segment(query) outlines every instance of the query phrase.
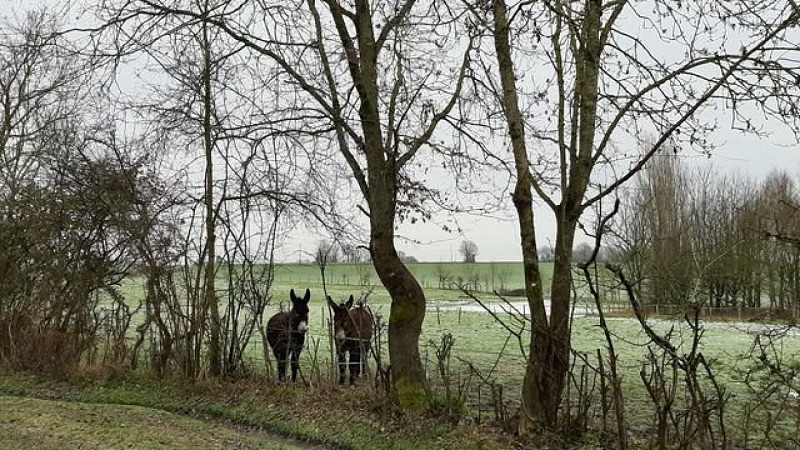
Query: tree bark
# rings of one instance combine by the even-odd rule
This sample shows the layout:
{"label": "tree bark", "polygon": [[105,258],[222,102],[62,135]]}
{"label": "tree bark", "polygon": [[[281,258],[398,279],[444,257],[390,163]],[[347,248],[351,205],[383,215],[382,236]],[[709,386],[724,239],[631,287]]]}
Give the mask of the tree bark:
{"label": "tree bark", "polygon": [[[426,302],[423,290],[413,275],[399,258],[394,243],[394,229],[395,209],[393,177],[383,176],[378,172],[370,170],[370,212],[371,244],[373,263],[379,278],[391,297],[388,336],[392,381],[392,396],[397,405],[406,410],[422,410],[428,405],[428,393],[426,379],[419,351],[419,340],[425,315],[425,306]],[[389,166],[385,171],[394,171]],[[387,160],[386,166],[392,164]]]}
{"label": "tree bark", "polygon": [[[215,238],[215,217],[213,193],[213,134],[211,118],[212,114],[211,65],[210,43],[208,36],[208,25],[205,20],[202,25],[203,67],[203,130],[205,161],[205,196],[206,256],[204,288],[204,311],[209,311],[210,319],[210,335],[208,355],[209,361],[209,375],[213,377],[220,377],[222,370],[221,343],[221,323],[215,287],[216,267]],[[208,6],[206,1],[205,11],[207,14]]]}
{"label": "tree bark", "polygon": [[531,313],[532,331],[529,349],[529,361],[527,365],[522,390],[522,404],[520,409],[518,430],[521,435],[529,434],[536,424],[547,421],[545,412],[546,394],[541,391],[545,387],[540,381],[543,376],[550,332],[545,309],[535,234],[531,180],[528,168],[530,163],[528,158],[521,113],[519,109],[516,82],[511,53],[505,0],[494,0],[493,5],[495,32],[494,40],[502,89],[502,98],[505,114],[509,129],[516,170],[516,184],[512,197],[519,221],[526,295]]}
{"label": "tree bark", "polygon": [[399,174],[395,155],[384,148],[379,108],[379,94],[377,78],[377,47],[373,31],[371,11],[367,0],[355,0],[356,16],[355,21],[360,54],[358,69],[351,65],[360,99],[359,115],[364,136],[364,152],[366,157],[368,177],[368,191],[365,195],[370,209],[370,237],[373,262],[376,272],[391,298],[388,336],[391,367],[393,400],[403,409],[416,410],[425,408],[428,403],[427,385],[419,350],[419,340],[425,315],[425,298],[421,286],[399,257],[394,244],[394,232],[396,212],[396,182]]}
{"label": "tree bark", "polygon": [[579,65],[576,76],[576,97],[578,101],[578,152],[570,149],[568,158],[561,161],[562,167],[569,170],[569,178],[562,180],[564,199],[554,207],[557,223],[554,272],[551,288],[551,307],[549,319],[545,310],[535,235],[535,227],[532,203],[532,181],[522,118],[519,107],[515,73],[512,60],[507,8],[504,0],[493,0],[494,41],[502,90],[502,101],[510,135],[517,177],[513,198],[519,221],[527,297],[531,312],[532,330],[528,362],[522,388],[522,403],[519,415],[518,432],[522,435],[529,434],[538,426],[556,427],[558,420],[558,413],[569,367],[570,347],[570,330],[569,317],[571,302],[572,270],[571,264],[575,230],[582,211],[582,201],[591,174],[594,134],[597,106],[597,87],[599,70],[601,5],[599,0],[587,0],[584,25],[581,31],[583,45],[578,54]]}

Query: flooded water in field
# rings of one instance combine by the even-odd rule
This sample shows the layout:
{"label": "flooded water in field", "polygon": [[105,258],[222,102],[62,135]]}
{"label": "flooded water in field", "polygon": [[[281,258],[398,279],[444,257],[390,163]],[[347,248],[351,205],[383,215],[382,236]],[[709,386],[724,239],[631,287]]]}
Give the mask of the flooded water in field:
{"label": "flooded water in field", "polygon": [[[434,300],[428,302],[427,311],[434,313],[454,313],[513,314],[530,316],[530,308],[527,301],[518,299],[506,302],[500,301],[483,301],[482,304],[472,299],[452,300]],[[789,336],[796,337],[800,336],[800,327],[787,325],[742,321],[724,321],[700,320],[701,326],[706,330],[733,331],[742,336],[764,335],[768,336],[772,335]],[[583,302],[578,302],[574,307],[573,317],[579,317],[597,314],[594,305]],[[673,318],[648,318],[647,322],[654,326],[662,326],[666,327],[677,324],[683,325],[684,321],[681,316]],[[607,317],[607,320],[623,323],[628,323],[632,326],[638,326],[638,320],[630,316],[630,312],[628,317]],[[550,301],[546,298],[545,303],[546,314],[550,315]]]}
{"label": "flooded water in field", "polygon": [[[481,304],[476,301],[471,300],[447,301],[429,301],[427,307],[427,311],[474,313],[488,313],[501,314],[505,313],[520,314],[530,316],[530,309],[527,301],[523,300],[516,301],[502,302],[495,301],[491,302],[486,301]],[[575,316],[581,316],[589,314],[593,312],[593,308],[583,304],[579,304],[575,306]],[[545,299],[545,308],[548,315],[550,314],[550,301]]]}

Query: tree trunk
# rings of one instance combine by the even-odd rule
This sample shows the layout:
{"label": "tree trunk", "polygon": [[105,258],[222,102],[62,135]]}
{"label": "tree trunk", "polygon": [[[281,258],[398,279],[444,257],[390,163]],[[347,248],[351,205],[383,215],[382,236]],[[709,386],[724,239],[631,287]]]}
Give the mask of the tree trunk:
{"label": "tree trunk", "polygon": [[550,333],[544,301],[535,234],[535,227],[528,157],[521,114],[519,109],[515,76],[512,60],[506,11],[506,6],[503,0],[495,0],[493,4],[495,28],[494,39],[503,93],[503,103],[514,155],[517,181],[512,196],[519,220],[526,294],[531,313],[532,331],[529,350],[529,357],[522,389],[522,404],[520,409],[518,430],[520,435],[529,434],[539,423],[548,422],[547,415],[547,386],[541,383],[549,351]]}
{"label": "tree trunk", "polygon": [[[211,118],[212,112],[211,69],[210,43],[208,39],[208,29],[207,22],[203,22],[202,30],[204,63],[203,72],[203,104],[204,108],[203,125],[205,160],[205,194],[206,256],[204,294],[204,311],[210,311],[210,337],[208,354],[209,362],[209,374],[213,377],[220,377],[222,365],[220,335],[221,337],[221,323],[215,289],[216,264],[215,243],[215,225],[213,191],[213,143]],[[206,12],[208,7],[206,2]]]}
{"label": "tree trunk", "polygon": [[[543,306],[541,314],[531,315],[534,326],[529,352],[530,359],[523,382],[523,406],[520,412],[519,434],[527,434],[540,425],[555,427],[558,422],[558,414],[570,362],[570,331],[569,320],[571,300],[572,273],[571,258],[573,241],[576,222],[570,221],[560,221],[558,225],[549,320],[544,315]],[[536,276],[538,276],[538,262],[532,262],[530,257],[523,257],[527,276],[528,266],[536,266]],[[536,295],[542,298],[541,288],[529,300],[532,310],[534,304],[543,305],[543,301],[535,302]],[[532,284],[526,279],[527,285]]]}
{"label": "tree trunk", "polygon": [[602,10],[599,0],[586,0],[586,17],[581,31],[583,44],[577,57],[579,66],[576,70],[576,104],[579,120],[577,133],[578,151],[570,148],[568,156],[562,154],[562,202],[558,205],[552,205],[557,219],[557,229],[554,272],[551,291],[551,308],[549,320],[545,311],[535,236],[534,215],[532,205],[532,182],[522,119],[519,107],[505,0],[493,0],[494,41],[502,90],[502,99],[514,156],[517,180],[513,197],[519,220],[527,296],[531,311],[532,332],[527,366],[522,389],[523,402],[520,409],[518,430],[521,435],[529,434],[538,425],[553,427],[557,425],[559,408],[569,366],[570,346],[569,316],[571,301],[572,271],[572,249],[577,222],[582,212],[582,202],[592,169],[592,156],[596,117],[599,59],[602,48],[599,35]]}
{"label": "tree trunk", "polygon": [[399,169],[396,165],[396,154],[386,150],[383,143],[379,105],[380,101],[378,83],[377,50],[371,16],[371,9],[367,0],[355,0],[356,26],[360,57],[358,67],[351,63],[351,70],[360,98],[359,114],[364,135],[364,153],[366,157],[368,178],[368,191],[364,193],[370,208],[370,241],[373,264],[377,274],[390,296],[391,301],[388,336],[391,367],[393,401],[400,407],[407,410],[420,410],[428,406],[428,390],[419,350],[419,340],[425,315],[425,298],[421,287],[413,275],[398,257],[394,242],[394,232],[396,212],[396,185]]}
{"label": "tree trunk", "polygon": [[428,393],[426,379],[419,352],[419,341],[425,316],[425,306],[426,302],[423,290],[413,275],[399,258],[394,244],[395,194],[392,161],[383,160],[380,165],[382,170],[373,170],[379,162],[373,160],[369,172],[370,198],[370,233],[373,264],[377,274],[390,296],[391,300],[388,335],[389,353],[391,363],[392,391],[393,401],[402,408],[409,410],[422,410],[428,405]]}
{"label": "tree trunk", "polygon": [[428,403],[428,394],[425,375],[421,361],[419,349],[419,340],[425,315],[425,297],[420,285],[400,259],[394,246],[392,226],[384,227],[388,216],[373,218],[371,226],[371,234],[373,253],[373,264],[381,281],[389,293],[391,300],[388,334],[389,352],[391,362],[392,386],[393,399],[402,409],[417,410],[424,409]]}

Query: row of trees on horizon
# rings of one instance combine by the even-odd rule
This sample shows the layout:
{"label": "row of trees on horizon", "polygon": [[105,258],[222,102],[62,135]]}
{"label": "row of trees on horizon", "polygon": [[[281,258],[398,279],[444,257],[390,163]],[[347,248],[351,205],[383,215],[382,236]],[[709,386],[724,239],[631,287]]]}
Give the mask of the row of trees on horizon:
{"label": "row of trees on horizon", "polygon": [[796,311],[800,304],[800,198],[797,178],[781,171],[775,171],[764,180],[758,181],[735,175],[720,174],[710,169],[691,168],[677,158],[665,156],[658,158],[643,172],[623,198],[624,203],[609,239],[645,301],[654,304],[683,304],[690,300],[706,306],[721,307],[770,308]]}

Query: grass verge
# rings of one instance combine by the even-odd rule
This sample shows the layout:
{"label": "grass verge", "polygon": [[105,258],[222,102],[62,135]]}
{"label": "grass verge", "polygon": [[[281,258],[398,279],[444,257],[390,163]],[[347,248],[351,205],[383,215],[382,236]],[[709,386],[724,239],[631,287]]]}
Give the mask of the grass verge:
{"label": "grass verge", "polygon": [[[179,381],[132,378],[109,380],[93,380],[77,379],[57,381],[26,374],[2,372],[0,376],[0,395],[104,405],[133,405],[196,417],[206,417],[254,430],[264,430],[307,443],[345,449],[454,449],[474,448],[488,450],[515,447],[513,440],[490,428],[451,424],[433,415],[409,416],[395,412],[365,387],[307,387],[260,384],[252,382],[222,383],[200,382],[191,384]],[[142,420],[131,420],[140,427]]]}
{"label": "grass verge", "polygon": [[275,436],[250,431],[144,407],[81,403],[8,396],[0,396],[0,410],[4,411],[0,418],[0,450],[56,450],[76,448],[86,449],[191,450],[305,450],[305,448]]}

